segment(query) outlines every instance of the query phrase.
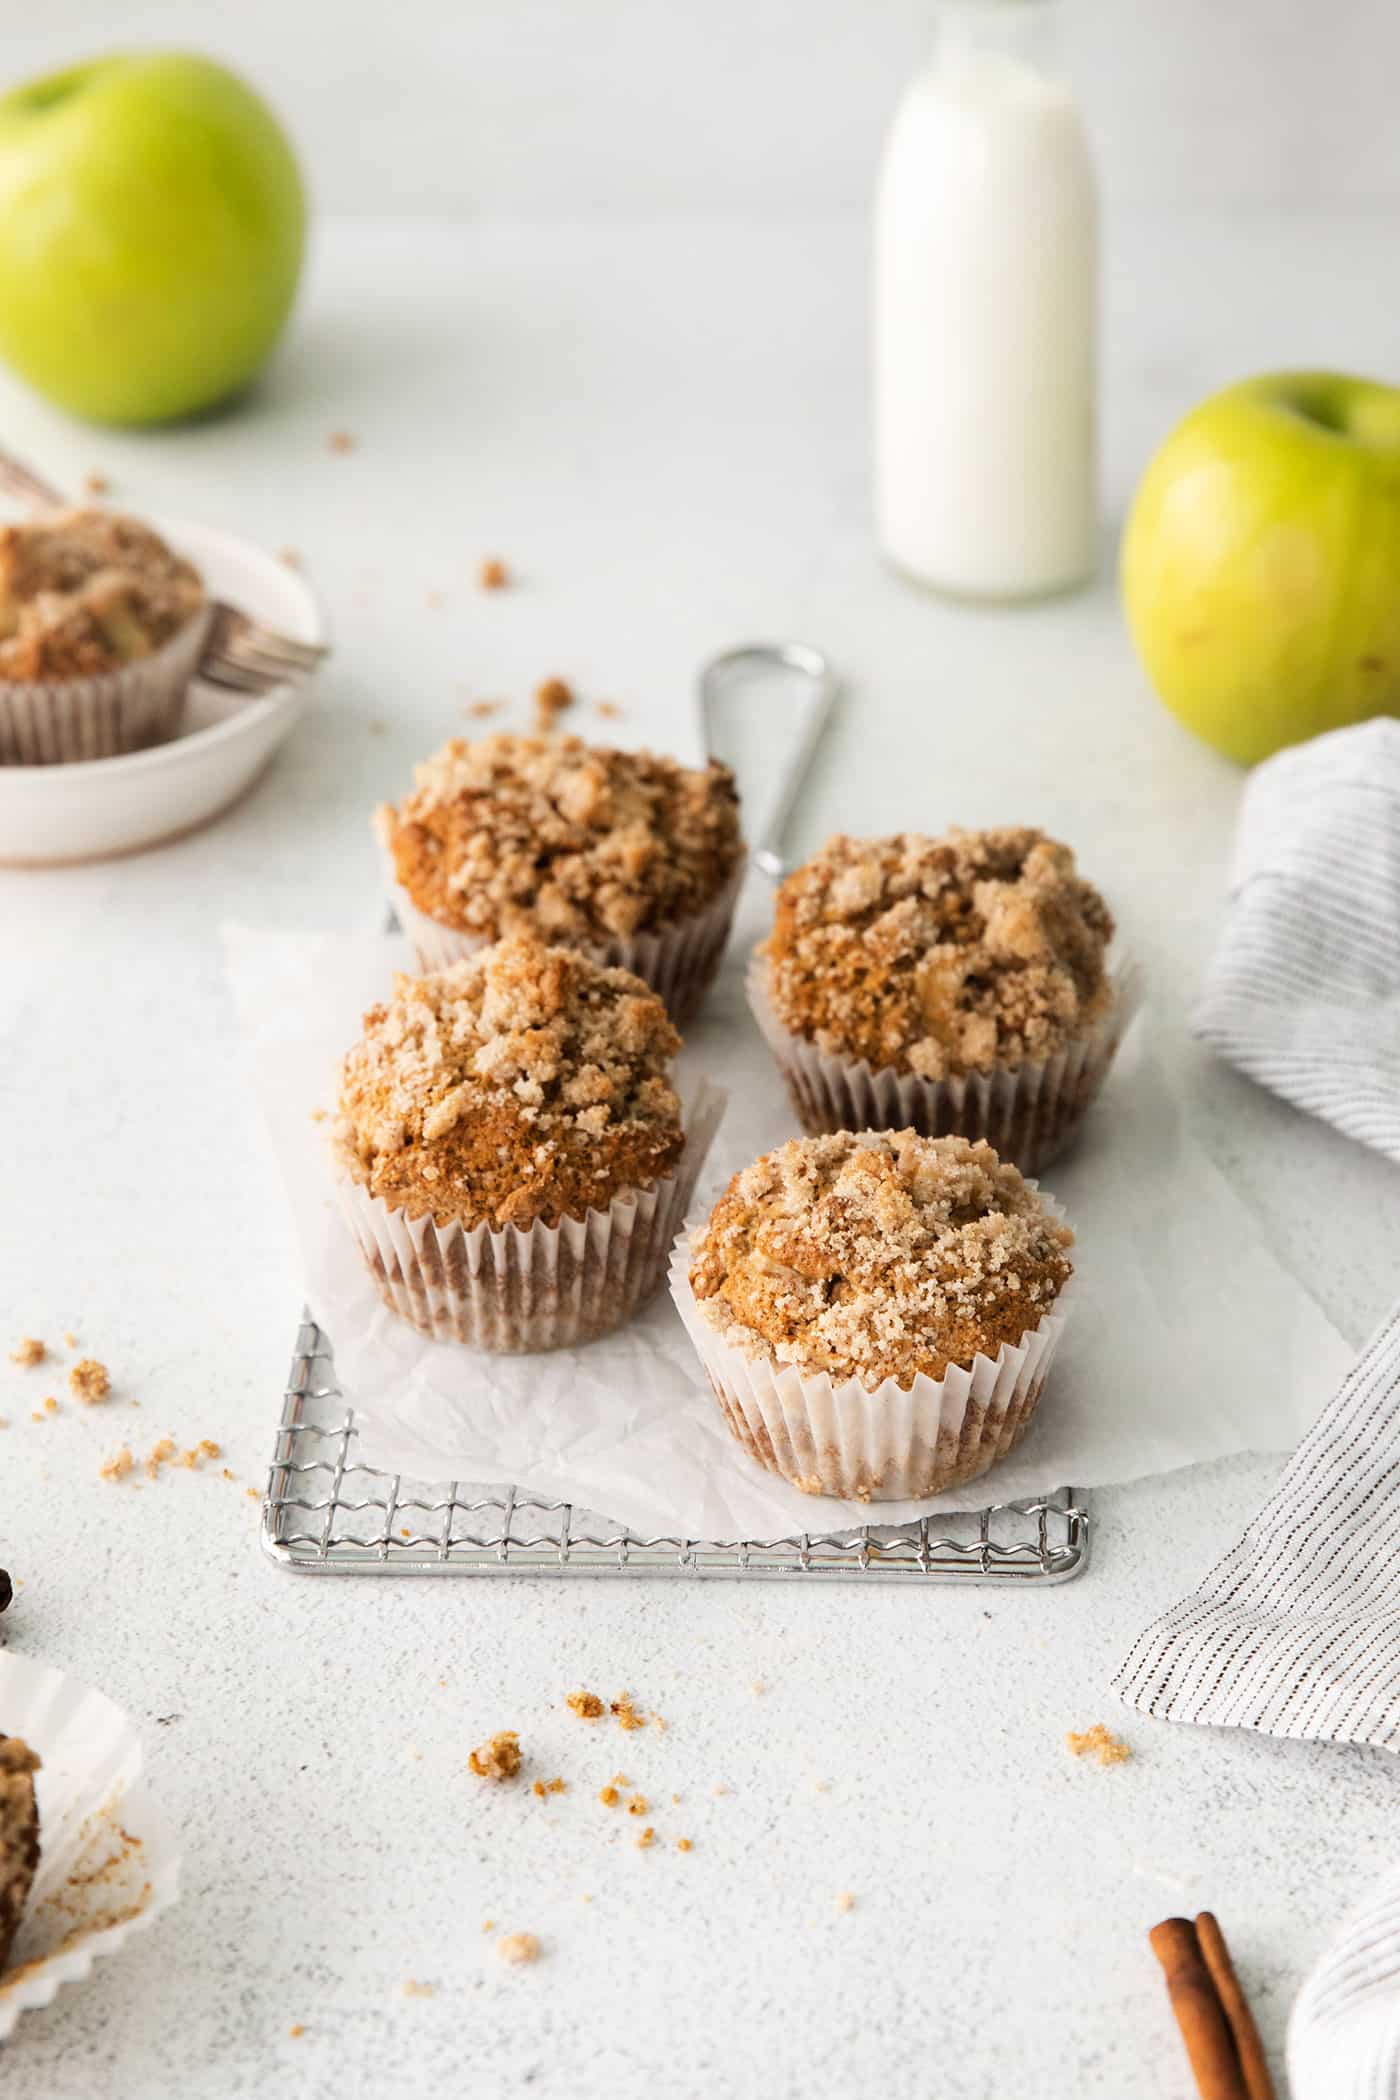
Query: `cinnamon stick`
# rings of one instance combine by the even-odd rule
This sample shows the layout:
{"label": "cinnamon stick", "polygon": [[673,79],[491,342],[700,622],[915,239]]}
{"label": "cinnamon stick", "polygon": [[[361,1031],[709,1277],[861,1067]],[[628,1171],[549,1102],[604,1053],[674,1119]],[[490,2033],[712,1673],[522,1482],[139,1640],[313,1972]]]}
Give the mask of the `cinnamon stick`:
{"label": "cinnamon stick", "polygon": [[1217,1920],[1211,1912],[1198,1914],[1195,1923],[1200,1953],[1214,1983],[1234,2039],[1247,2100],[1275,2100],[1275,2089],[1268,2069],[1259,2033]]}
{"label": "cinnamon stick", "polygon": [[1212,1974],[1203,1957],[1195,1925],[1189,1919],[1174,1917],[1157,1924],[1149,1934],[1149,1942],[1165,1973],[1170,1999],[1201,2100],[1250,2100],[1234,2038]]}

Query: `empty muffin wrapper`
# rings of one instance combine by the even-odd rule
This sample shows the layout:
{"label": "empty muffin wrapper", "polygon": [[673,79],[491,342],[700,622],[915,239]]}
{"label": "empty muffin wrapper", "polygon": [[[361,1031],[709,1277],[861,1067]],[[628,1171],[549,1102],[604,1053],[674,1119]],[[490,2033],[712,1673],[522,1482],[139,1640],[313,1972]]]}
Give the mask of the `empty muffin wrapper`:
{"label": "empty muffin wrapper", "polygon": [[117,756],[170,738],[180,722],[188,687],[199,665],[214,609],[207,603],[159,650],[100,675],[56,680],[0,681],[0,764],[68,763]]}
{"label": "empty muffin wrapper", "polygon": [[961,1135],[971,1140],[984,1139],[1025,1174],[1037,1175],[1070,1145],[1106,1076],[1141,999],[1141,972],[1132,962],[1120,962],[1112,972],[1113,999],[1107,1012],[1095,1028],[1046,1061],[935,1080],[831,1056],[785,1028],[770,999],[768,959],[756,952],[749,965],[745,986],[752,1012],[778,1064],[805,1132],[817,1134],[842,1130],[911,1128],[926,1136]]}
{"label": "empty muffin wrapper", "polygon": [[40,1861],[6,1970],[0,1974],[0,2042],[12,2032],[22,2011],[50,2004],[62,1985],[87,1976],[95,1960],[114,1953],[176,1900],[179,1892],[179,1856],[173,1835],[155,1808],[144,1779],[141,1741],[130,1719],[106,1696],[37,1659],[0,1651],[0,1732],[23,1739],[42,1761],[35,1783],[40,1817]]}
{"label": "empty muffin wrapper", "polygon": [[528,1227],[440,1225],[429,1215],[414,1218],[366,1190],[338,1161],[337,1196],[382,1299],[398,1315],[429,1337],[508,1354],[550,1350],[587,1342],[626,1323],[656,1289],[725,1107],[725,1093],[701,1080],[682,1108],[686,1143],[677,1170],[644,1190],[622,1192],[605,1208],[550,1225],[538,1219]]}
{"label": "empty muffin wrapper", "polygon": [[[1047,1373],[1066,1325],[1072,1278],[1041,1321],[1014,1345],[1004,1344],[993,1359],[979,1353],[970,1368],[951,1365],[940,1380],[919,1373],[907,1389],[888,1378],[872,1391],[855,1378],[838,1381],[749,1354],[712,1327],[702,1314],[688,1279],[694,1238],[706,1221],[691,1220],[672,1253],[670,1291],[732,1435],[756,1462],[808,1493],[864,1502],[919,1500],[975,1480],[1017,1447],[1031,1426]],[[1042,1196],[1054,1216],[1064,1213]]]}
{"label": "empty muffin wrapper", "polygon": [[[746,864],[743,860],[713,901],[703,909],[658,931],[615,937],[600,945],[563,937],[557,944],[578,948],[602,964],[628,969],[654,989],[665,1003],[673,1021],[680,1023],[693,1017],[718,970],[724,953]],[[390,874],[390,891],[394,907],[423,971],[437,971],[490,944],[488,936],[450,927],[422,912]]]}

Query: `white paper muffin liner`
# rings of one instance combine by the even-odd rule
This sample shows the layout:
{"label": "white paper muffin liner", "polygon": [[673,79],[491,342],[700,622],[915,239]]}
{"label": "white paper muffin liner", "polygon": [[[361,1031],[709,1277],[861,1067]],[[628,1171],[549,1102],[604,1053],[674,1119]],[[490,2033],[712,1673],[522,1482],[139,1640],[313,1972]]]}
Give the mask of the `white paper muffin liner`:
{"label": "white paper muffin liner", "polygon": [[430,1216],[413,1218],[365,1189],[338,1164],[337,1197],[381,1297],[392,1311],[428,1336],[505,1354],[546,1351],[588,1342],[625,1324],[661,1284],[668,1256],[724,1110],[726,1094],[702,1081],[682,1108],[686,1142],[677,1171],[643,1190],[620,1193],[605,1209],[550,1225],[537,1219],[529,1228],[440,1225]]}
{"label": "white paper muffin liner", "polygon": [[168,739],[179,725],[188,688],[198,666],[212,617],[212,605],[204,604],[159,651],[103,674],[82,678],[22,681],[0,680],[0,764],[55,764],[111,757]]}
{"label": "white paper muffin liner", "polygon": [[[555,943],[577,949],[604,965],[628,968],[659,994],[677,1025],[693,1018],[721,965],[746,864],[742,861],[709,906],[662,929],[592,944],[571,937]],[[390,888],[393,904],[423,971],[438,970],[490,944],[492,937],[447,926],[419,909],[390,873]]]}
{"label": "white paper muffin liner", "polygon": [[179,1858],[173,1836],[150,1799],[143,1775],[142,1745],[131,1721],[106,1696],[38,1660],[0,1650],[0,1732],[24,1739],[43,1761],[35,1781],[40,1817],[41,1861],[7,1968],[0,1975],[0,2042],[12,2032],[22,2011],[50,2003],[62,1985],[86,1976],[95,1960],[114,1953],[178,1898]]}
{"label": "white paper muffin liner", "polygon": [[[672,1296],[732,1434],[749,1456],[807,1494],[867,1502],[926,1499],[976,1479],[1015,1449],[1031,1426],[1047,1374],[1066,1324],[1072,1277],[1049,1312],[1016,1345],[1003,1345],[994,1360],[979,1352],[970,1368],[951,1366],[939,1381],[919,1373],[907,1390],[890,1378],[871,1391],[855,1378],[835,1382],[827,1372],[806,1376],[793,1366],[750,1355],[727,1340],[703,1318],[688,1278],[694,1238],[707,1221],[691,1218],[673,1251],[669,1279]],[[1047,1208],[1058,1218],[1064,1213],[1041,1194]]]}
{"label": "white paper muffin liner", "polygon": [[1096,1028],[1047,1061],[934,1081],[890,1068],[874,1069],[867,1061],[847,1062],[826,1053],[784,1027],[770,999],[768,958],[755,952],[747,972],[746,987],[750,1008],[777,1062],[803,1130],[812,1136],[842,1130],[911,1128],[925,1136],[959,1135],[971,1140],[984,1139],[1026,1175],[1037,1175],[1070,1146],[1108,1071],[1141,997],[1141,972],[1131,963],[1120,963],[1112,972],[1113,1001]]}

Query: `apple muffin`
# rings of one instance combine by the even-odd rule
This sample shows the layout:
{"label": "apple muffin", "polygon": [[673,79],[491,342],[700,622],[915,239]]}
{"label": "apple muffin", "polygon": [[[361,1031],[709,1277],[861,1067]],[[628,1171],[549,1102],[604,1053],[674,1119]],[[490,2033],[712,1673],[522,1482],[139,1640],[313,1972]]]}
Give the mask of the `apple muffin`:
{"label": "apple muffin", "polygon": [[20,1738],[0,1735],[0,1971],[5,1969],[39,1863],[40,1853],[39,1817],[34,1780],[41,1761]]}
{"label": "apple muffin", "polygon": [[171,733],[199,656],[210,610],[200,574],[152,529],[133,518],[97,509],[75,509],[0,528],[0,762],[36,762],[114,755]]}
{"label": "apple muffin", "polygon": [[779,888],[773,931],[757,951],[749,985],[755,1013],[778,1059],[805,1130],[914,1127],[929,1135],[983,1136],[1026,1171],[1036,1171],[1070,1141],[1111,1062],[1123,1020],[1107,957],[1114,920],[1101,894],[1078,874],[1071,849],[1028,826],[980,831],[953,829],[939,839],[903,834],[869,841],[836,835]]}
{"label": "apple muffin", "polygon": [[739,1173],[673,1265],[673,1291],[732,1433],[754,1458],[807,1492],[865,1499],[923,1498],[977,1477],[1016,1445],[1029,1428],[1063,1319],[1061,1302],[1072,1274],[1073,1233],[1020,1172],[983,1142],[902,1132],[850,1131],[792,1140]]}
{"label": "apple muffin", "polygon": [[591,746],[576,738],[497,734],[476,740],[454,739],[416,770],[414,790],[397,806],[383,805],[376,818],[398,904],[423,968],[439,967],[492,940],[525,933],[579,949],[633,971],[660,993],[676,1020],[693,1013],[721,962],[744,859],[733,773],[720,763],[689,769],[664,756]]}
{"label": "apple muffin", "polygon": [[432,1336],[505,1351],[544,1348],[589,1338],[623,1323],[657,1285],[704,1147],[689,1147],[670,1067],[680,1041],[660,999],[639,979],[581,953],[520,937],[505,939],[423,978],[399,977],[393,998],[366,1013],[362,1037],[342,1062],[333,1137],[344,1207],[380,1293],[393,1310]]}

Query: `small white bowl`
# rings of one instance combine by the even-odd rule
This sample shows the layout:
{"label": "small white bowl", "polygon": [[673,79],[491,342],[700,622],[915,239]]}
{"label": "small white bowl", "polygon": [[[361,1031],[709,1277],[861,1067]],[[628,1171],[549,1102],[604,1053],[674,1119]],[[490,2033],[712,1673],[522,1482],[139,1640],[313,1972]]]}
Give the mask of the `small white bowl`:
{"label": "small white bowl", "polygon": [[[165,744],[109,758],[65,764],[0,766],[0,865],[41,866],[92,860],[137,851],[198,828],[226,810],[250,787],[289,733],[304,706],[310,679],[280,687],[262,698],[249,699],[197,679],[191,686],[181,732]],[[253,618],[301,641],[323,640],[323,623],[315,598],[302,577],[274,556],[228,535],[186,521],[158,518],[151,521],[166,540],[199,568],[211,596],[234,604]]]}

